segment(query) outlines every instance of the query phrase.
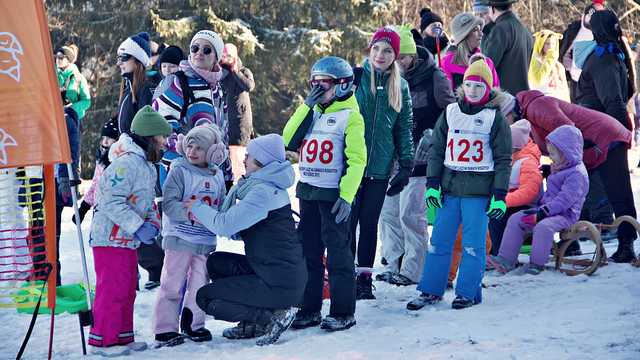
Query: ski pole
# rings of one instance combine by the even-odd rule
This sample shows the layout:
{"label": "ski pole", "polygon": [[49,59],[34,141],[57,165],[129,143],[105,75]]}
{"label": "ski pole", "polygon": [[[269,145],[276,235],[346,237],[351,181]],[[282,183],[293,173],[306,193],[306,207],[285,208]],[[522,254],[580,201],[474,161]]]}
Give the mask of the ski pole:
{"label": "ski pole", "polygon": [[89,277],[87,268],[86,257],[84,249],[83,234],[82,235],[80,216],[79,210],[77,204],[77,193],[78,181],[76,181],[74,173],[72,170],[72,165],[68,163],[66,164],[71,186],[71,193],[74,212],[76,220],[76,228],[78,239],[83,271],[83,275],[85,286],[85,291],[87,302],[87,311],[82,311],[78,312],[83,351],[83,355],[86,355],[86,347],[84,337],[84,327],[92,324],[91,312],[92,308]]}

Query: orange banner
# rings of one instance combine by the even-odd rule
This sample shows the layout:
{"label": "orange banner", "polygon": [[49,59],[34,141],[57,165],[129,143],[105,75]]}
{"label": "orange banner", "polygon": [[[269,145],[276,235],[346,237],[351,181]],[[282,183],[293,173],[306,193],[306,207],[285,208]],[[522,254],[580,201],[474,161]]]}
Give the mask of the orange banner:
{"label": "orange banner", "polygon": [[55,163],[67,163],[71,161],[69,145],[60,94],[54,64],[53,53],[43,0],[4,1],[0,2],[0,168]]}

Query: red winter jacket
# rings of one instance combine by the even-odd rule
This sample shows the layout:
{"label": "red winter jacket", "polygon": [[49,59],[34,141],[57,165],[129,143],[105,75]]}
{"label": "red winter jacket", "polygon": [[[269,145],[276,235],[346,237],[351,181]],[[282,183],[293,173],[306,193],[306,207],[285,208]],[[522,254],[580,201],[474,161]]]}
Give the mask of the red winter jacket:
{"label": "red winter jacket", "polygon": [[607,114],[563,101],[550,96],[544,96],[540,91],[533,90],[529,91],[522,91],[517,94],[517,99],[522,113],[522,117],[528,120],[532,126],[531,136],[544,155],[548,154],[545,141],[546,136],[555,129],[563,125],[573,125],[581,131],[585,142],[583,161],[588,169],[596,168],[606,160],[609,148],[612,143],[619,142],[626,143],[630,148],[632,140],[632,133],[628,130],[617,120]]}

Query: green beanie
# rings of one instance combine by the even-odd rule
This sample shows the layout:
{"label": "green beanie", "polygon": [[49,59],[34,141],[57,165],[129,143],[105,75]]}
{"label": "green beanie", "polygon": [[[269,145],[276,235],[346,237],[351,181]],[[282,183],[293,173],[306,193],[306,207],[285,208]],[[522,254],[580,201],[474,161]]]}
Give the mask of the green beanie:
{"label": "green beanie", "polygon": [[416,45],[412,35],[410,25],[402,25],[396,29],[400,37],[400,55],[416,55],[417,53]]}
{"label": "green beanie", "polygon": [[137,112],[133,119],[131,126],[131,132],[139,136],[152,136],[161,135],[168,136],[172,133],[172,129],[169,123],[165,120],[163,116],[154,111],[150,105],[146,105]]}

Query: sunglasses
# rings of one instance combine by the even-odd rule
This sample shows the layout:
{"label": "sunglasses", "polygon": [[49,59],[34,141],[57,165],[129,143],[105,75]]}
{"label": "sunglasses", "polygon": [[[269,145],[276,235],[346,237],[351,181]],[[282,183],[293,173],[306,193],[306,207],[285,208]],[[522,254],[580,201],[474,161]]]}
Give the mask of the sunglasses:
{"label": "sunglasses", "polygon": [[117,59],[116,57],[117,61],[122,62],[122,63],[126,62],[132,58],[132,55],[124,53],[119,55],[118,54]]}
{"label": "sunglasses", "polygon": [[59,60],[61,60],[65,58],[65,55],[61,53],[57,53],[56,55],[55,53],[55,58]]}
{"label": "sunglasses", "polygon": [[[206,46],[205,45],[202,49],[203,54],[208,55],[210,55],[212,52],[213,51],[211,47]],[[196,54],[194,53],[198,53],[198,52],[201,48],[199,45],[192,45],[190,48],[191,53]]]}

